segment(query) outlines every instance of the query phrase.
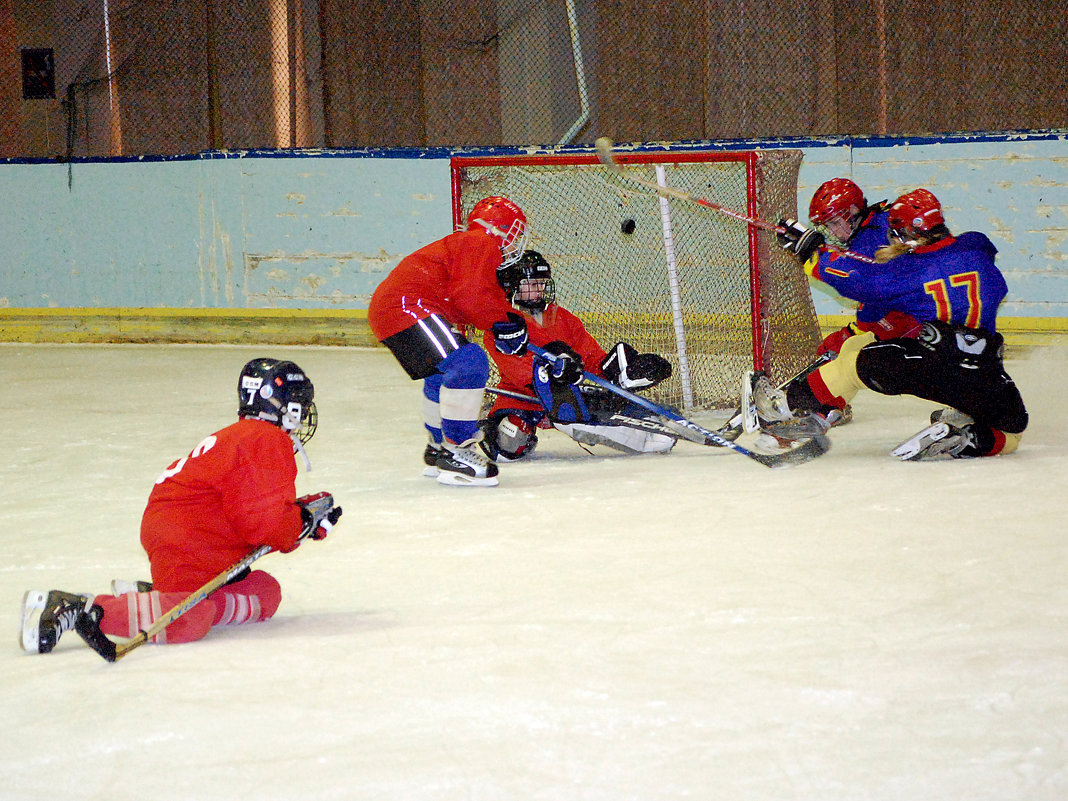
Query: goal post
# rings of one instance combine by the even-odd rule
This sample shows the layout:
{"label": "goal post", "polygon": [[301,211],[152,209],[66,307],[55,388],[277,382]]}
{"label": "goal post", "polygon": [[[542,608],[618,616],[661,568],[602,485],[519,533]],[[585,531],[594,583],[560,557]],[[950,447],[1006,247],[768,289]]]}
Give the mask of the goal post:
{"label": "goal post", "polygon": [[507,195],[526,212],[531,248],[541,252],[551,266],[559,303],[576,314],[605,349],[623,339],[640,351],[661,353],[673,364],[673,377],[649,393],[657,402],[692,411],[731,408],[738,402],[740,377],[746,369],[764,369],[775,381],[790,376],[809,363],[821,338],[807,281],[793,258],[779,248],[772,233],[697,204],[662,195],[628,180],[628,176],[703,198],[761,221],[796,216],[796,187],[801,154],[798,150],[681,151],[659,148],[654,151],[629,150],[615,153],[618,170],[601,165],[595,154],[454,157],[451,162],[454,223],[460,226],[476,200],[491,195]]}

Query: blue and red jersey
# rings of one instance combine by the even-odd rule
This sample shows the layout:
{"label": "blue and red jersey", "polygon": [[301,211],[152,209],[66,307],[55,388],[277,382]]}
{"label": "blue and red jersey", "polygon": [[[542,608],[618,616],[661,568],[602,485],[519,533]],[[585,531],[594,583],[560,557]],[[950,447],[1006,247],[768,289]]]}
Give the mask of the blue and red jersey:
{"label": "blue and red jersey", "polygon": [[823,265],[821,260],[816,277],[825,282],[842,295],[863,304],[864,320],[878,320],[890,312],[906,313],[919,322],[934,320],[995,332],[998,307],[1007,293],[1007,284],[995,262],[996,248],[984,233],[966,232],[957,237],[950,236],[897,257],[882,265],[871,265],[841,258]]}

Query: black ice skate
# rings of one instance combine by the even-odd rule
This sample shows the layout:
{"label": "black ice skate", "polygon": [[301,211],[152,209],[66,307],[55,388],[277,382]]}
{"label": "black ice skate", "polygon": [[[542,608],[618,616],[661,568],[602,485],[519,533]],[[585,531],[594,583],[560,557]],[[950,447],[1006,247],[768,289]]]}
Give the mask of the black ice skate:
{"label": "black ice skate", "polygon": [[20,643],[23,649],[31,653],[49,653],[54,649],[63,633],[74,629],[77,619],[91,607],[94,596],[53,590],[48,592],[31,590],[24,595],[21,618]]}
{"label": "black ice skate", "polygon": [[423,475],[427,477],[436,478],[439,473],[437,462],[439,458],[447,457],[447,452],[444,446],[431,440],[427,445],[424,451],[423,460],[426,466],[423,471]]}
{"label": "black ice skate", "polygon": [[438,471],[437,479],[439,483],[452,486],[498,486],[498,465],[489,459],[477,448],[476,440],[473,439],[459,445],[447,442],[444,443],[445,453],[437,459],[436,464]]}

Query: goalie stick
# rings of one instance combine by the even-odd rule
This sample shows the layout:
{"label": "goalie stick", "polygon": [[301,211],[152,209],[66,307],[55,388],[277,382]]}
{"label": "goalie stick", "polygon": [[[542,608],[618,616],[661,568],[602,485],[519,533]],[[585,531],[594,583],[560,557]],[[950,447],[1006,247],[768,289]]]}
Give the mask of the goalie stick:
{"label": "goalie stick", "polygon": [[[585,370],[583,375],[585,379],[655,414],[678,436],[694,443],[727,448],[743,455],[769,468],[781,468],[807,462],[830,450],[830,441],[824,434],[814,436],[792,450],[775,454],[765,454],[757,453],[702,427],[671,409],[659,405],[639,395],[630,392]],[[551,364],[556,361],[556,356],[535,345],[528,345],[528,350],[544,362]]]}
{"label": "goalie stick", "polygon": [[[658,183],[624,173],[622,165],[612,155],[613,141],[607,137],[601,137],[596,140],[595,145],[599,161],[625,179],[655,192],[661,196],[674,198],[700,205],[761,229],[780,234],[785,233],[785,228],[757,218],[751,217],[685,191],[664,186]],[[821,248],[869,264],[878,264],[873,258],[841,248],[834,247],[825,243]]]}

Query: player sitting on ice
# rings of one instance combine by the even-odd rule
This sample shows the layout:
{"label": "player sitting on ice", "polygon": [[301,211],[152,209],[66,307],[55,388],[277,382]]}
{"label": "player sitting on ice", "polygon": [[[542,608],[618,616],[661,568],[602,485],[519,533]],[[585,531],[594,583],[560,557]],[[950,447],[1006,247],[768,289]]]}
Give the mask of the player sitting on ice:
{"label": "player sitting on ice", "polygon": [[[25,593],[20,620],[20,644],[31,653],[51,653],[63,633],[75,629],[100,654],[115,646],[106,637],[132,638],[197,590],[264,545],[285,553],[294,550],[304,538],[323,539],[342,515],[329,493],[295,497],[296,454],[313,435],[317,424],[313,384],[294,362],[259,357],[245,365],[238,379],[239,421],[205,438],[187,455],[170,464],[156,480],[141,521],[141,541],[149,559],[153,581],[123,588],[124,582],[113,582],[113,595],[74,594],[57,590]],[[279,581],[265,571],[247,569],[152,638],[156,643],[183,643],[200,639],[214,626],[262,622],[274,616],[282,597]]]}
{"label": "player sitting on ice", "polygon": [[[657,354],[639,354],[631,345],[620,342],[606,353],[574,314],[555,303],[555,287],[549,263],[536,251],[526,250],[517,263],[501,267],[496,278],[516,312],[485,335],[483,344],[493,357],[499,372],[498,398],[482,425],[485,434],[482,444],[491,459],[510,462],[532,453],[537,442],[537,428],[553,426],[582,444],[603,445],[628,453],[667,452],[675,445],[676,437],[644,410],[598,386],[580,386],[586,364],[596,374],[630,391],[649,389],[672,375],[670,362]],[[553,366],[541,363],[525,351],[528,341],[559,357]],[[518,330],[525,331],[521,347],[502,346],[501,334]]]}
{"label": "player sitting on ice", "polygon": [[757,378],[750,391],[751,405],[771,433],[797,425],[797,414],[808,413],[808,420],[828,420],[864,387],[885,395],[909,394],[950,407],[934,412],[929,426],[891,452],[905,461],[994,456],[1015,451],[1029,419],[1019,391],[1003,367],[1003,338],[996,331],[998,307],[1007,293],[1007,284],[995,261],[996,248],[984,234],[970,231],[955,237],[946,225],[938,199],[926,189],[916,189],[897,198],[889,209],[889,244],[875,253],[880,265],[840,277],[850,296],[862,302],[882,306],[915,320],[908,334],[882,341],[869,331],[845,339],[838,357],[781,389],[773,388],[766,378]]}

